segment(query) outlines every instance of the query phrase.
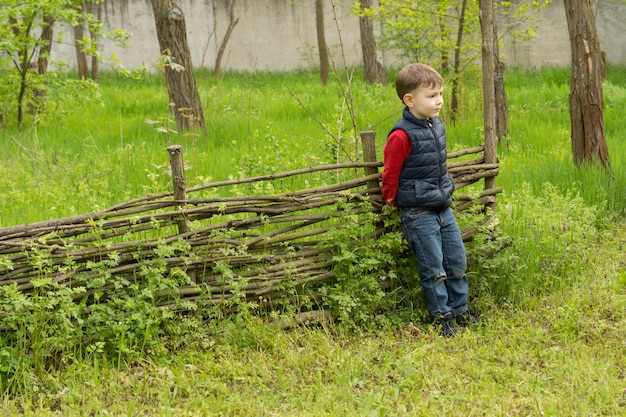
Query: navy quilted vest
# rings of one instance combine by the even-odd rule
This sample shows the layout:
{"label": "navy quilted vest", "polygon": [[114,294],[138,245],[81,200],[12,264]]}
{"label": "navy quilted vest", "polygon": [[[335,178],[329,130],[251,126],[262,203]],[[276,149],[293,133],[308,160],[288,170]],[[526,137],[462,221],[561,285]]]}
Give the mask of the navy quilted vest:
{"label": "navy quilted vest", "polygon": [[402,128],[408,135],[412,146],[412,150],[403,167],[400,176],[399,186],[396,198],[396,207],[421,207],[435,209],[441,209],[449,207],[452,203],[452,194],[454,190],[454,183],[452,177],[447,172],[447,156],[445,130],[443,123],[439,118],[423,120],[414,117],[406,107],[403,112],[403,118],[396,123],[391,131]]}

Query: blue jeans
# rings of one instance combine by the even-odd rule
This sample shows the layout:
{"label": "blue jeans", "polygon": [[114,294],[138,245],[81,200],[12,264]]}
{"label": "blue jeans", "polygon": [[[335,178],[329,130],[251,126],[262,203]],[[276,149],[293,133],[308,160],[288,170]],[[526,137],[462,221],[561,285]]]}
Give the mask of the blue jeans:
{"label": "blue jeans", "polygon": [[467,265],[465,248],[457,222],[451,209],[447,208],[441,211],[436,211],[419,208],[400,208],[400,214],[402,230],[410,248],[415,254],[417,260],[418,270],[427,308],[431,316],[435,317],[449,313],[455,316],[465,313],[468,309],[468,282],[465,274]]}

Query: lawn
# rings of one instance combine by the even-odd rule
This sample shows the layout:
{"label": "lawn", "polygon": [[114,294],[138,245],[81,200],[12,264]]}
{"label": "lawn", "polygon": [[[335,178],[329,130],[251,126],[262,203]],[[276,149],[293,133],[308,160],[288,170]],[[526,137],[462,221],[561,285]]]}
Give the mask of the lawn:
{"label": "lawn", "polygon": [[[626,219],[626,126],[621,119],[626,109],[626,67],[609,67],[605,84],[605,124],[611,162],[611,173],[592,166],[574,167],[569,142],[569,70],[549,67],[536,72],[512,67],[506,72],[511,134],[498,145],[501,171],[497,183],[505,190],[498,198],[499,230],[468,244],[472,304],[483,314],[484,325],[466,329],[454,338],[443,339],[426,322],[420,292],[409,288],[368,327],[322,321],[286,330],[270,323],[272,317],[256,315],[255,305],[246,305],[227,317],[192,314],[170,317],[141,351],[126,351],[129,341],[121,341],[115,355],[96,342],[57,353],[53,365],[32,361],[38,352],[28,351],[33,334],[26,329],[19,344],[4,333],[0,346],[0,372],[4,392],[0,412],[5,416],[523,416],[626,415]],[[0,132],[5,149],[0,166],[0,225],[7,226],[91,212],[135,197],[171,189],[165,146],[174,143],[183,145],[188,186],[235,177],[259,175],[351,158],[357,131],[376,130],[380,156],[387,132],[402,110],[392,86],[366,86],[356,74],[352,86],[354,104],[352,120],[344,104],[345,88],[339,81],[324,88],[315,73],[265,74],[226,73],[220,80],[200,71],[197,79],[207,117],[207,132],[177,133],[168,118],[166,93],[158,74],[136,81],[104,73],[97,98],[79,103],[66,99],[41,120],[21,132],[9,127]],[[458,124],[446,126],[450,149],[458,149],[483,142],[475,76],[467,74]],[[416,277],[406,276],[405,285],[417,289]],[[68,306],[48,305],[49,311]]]}

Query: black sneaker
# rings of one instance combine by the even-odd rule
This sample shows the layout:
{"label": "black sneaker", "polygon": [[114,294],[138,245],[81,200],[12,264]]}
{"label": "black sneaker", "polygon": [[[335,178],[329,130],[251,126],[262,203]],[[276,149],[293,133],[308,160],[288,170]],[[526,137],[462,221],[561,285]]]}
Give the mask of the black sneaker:
{"label": "black sneaker", "polygon": [[455,324],[462,326],[466,326],[475,325],[481,323],[481,318],[479,314],[471,311],[472,310],[468,310],[463,313],[454,317]]}
{"label": "black sneaker", "polygon": [[446,315],[438,317],[434,320],[434,324],[439,328],[439,332],[440,336],[445,337],[451,337],[457,334],[457,329],[454,323],[454,319],[451,313],[444,314]]}

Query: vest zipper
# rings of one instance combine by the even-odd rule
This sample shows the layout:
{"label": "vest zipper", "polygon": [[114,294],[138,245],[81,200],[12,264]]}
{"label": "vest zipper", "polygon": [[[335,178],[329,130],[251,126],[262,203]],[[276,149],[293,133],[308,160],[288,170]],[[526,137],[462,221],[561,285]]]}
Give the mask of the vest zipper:
{"label": "vest zipper", "polygon": [[427,118],[426,120],[427,124],[430,129],[431,134],[434,138],[434,140],[437,152],[437,157],[438,165],[437,163],[438,181],[438,190],[440,194],[442,203],[444,202],[444,195],[442,187],[441,160],[441,153],[439,149],[439,145],[437,136],[435,134],[432,129],[433,125],[431,119]]}

